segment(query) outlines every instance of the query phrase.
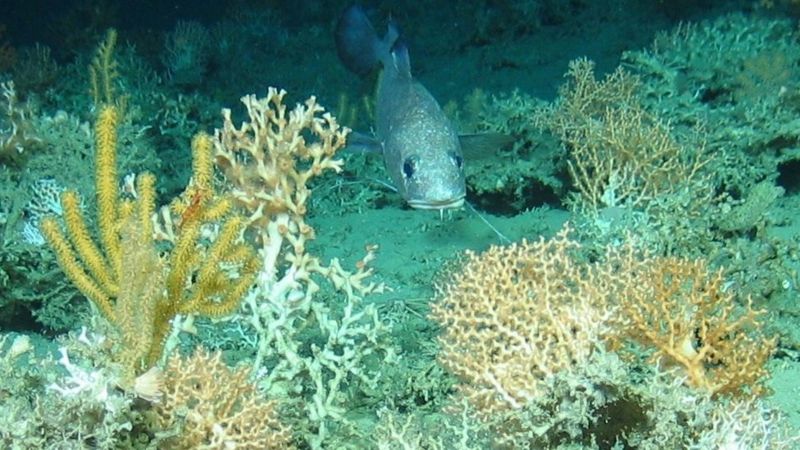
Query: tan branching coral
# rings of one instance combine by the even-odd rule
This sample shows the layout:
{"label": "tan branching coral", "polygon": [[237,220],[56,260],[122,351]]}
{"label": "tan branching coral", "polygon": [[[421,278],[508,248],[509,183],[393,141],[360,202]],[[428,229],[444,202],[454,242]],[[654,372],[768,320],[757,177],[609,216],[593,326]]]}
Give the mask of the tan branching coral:
{"label": "tan branching coral", "polygon": [[765,312],[753,309],[750,298],[741,306],[734,290],[726,287],[722,270],[710,271],[705,261],[664,257],[643,259],[628,251],[616,254],[621,266],[631,275],[630,282],[623,285],[617,295],[621,303],[621,316],[626,339],[655,350],[652,359],[667,367],[679,367],[679,375],[687,377],[687,385],[712,394],[763,394],[763,382],[767,375],[765,364],[776,346],[776,340],[763,337],[760,318]]}
{"label": "tan branching coral", "polygon": [[175,436],[167,439],[165,443],[172,449],[212,450],[225,449],[291,449],[291,432],[280,421],[276,403],[265,399],[258,393],[254,385],[247,380],[249,371],[245,366],[231,370],[222,362],[220,353],[210,354],[201,348],[188,358],[174,355],[170,358],[165,371],[165,392],[163,400],[155,407],[160,426],[173,432]]}
{"label": "tan branching coral", "polygon": [[574,253],[579,245],[568,238],[565,229],[550,241],[524,242],[504,247],[495,245],[481,255],[468,250],[463,268],[454,273],[451,280],[439,288],[438,301],[433,307],[433,318],[445,328],[440,338],[442,364],[462,381],[458,388],[481,413],[490,415],[504,410],[520,408],[528,401],[542,394],[541,385],[547,377],[587,359],[606,334],[612,332],[607,321],[613,312],[605,297],[605,286],[610,280],[600,279],[576,259]]}
{"label": "tan branching coral", "polygon": [[[322,114],[324,110],[313,97],[289,112],[283,102],[286,92],[270,88],[267,96],[260,99],[253,95],[242,97],[242,103],[246,106],[250,122],[244,122],[238,129],[232,122],[230,109],[223,110],[224,125],[216,134],[216,161],[229,183],[234,186],[233,193],[237,201],[249,211],[251,224],[260,226],[268,222],[278,213],[290,213],[295,219],[305,216],[310,190],[308,186],[310,180],[328,170],[341,171],[342,160],[334,159],[334,155],[344,144],[348,130],[340,127],[329,113]],[[307,131],[316,138],[310,142],[305,135]],[[297,227],[304,228],[302,223],[297,223]]]}
{"label": "tan branching coral", "polygon": [[761,383],[766,374],[764,366],[775,344],[774,340],[764,338],[760,332],[759,312],[738,303],[734,294],[724,289],[722,272],[709,272],[704,262],[651,256],[635,251],[631,245],[608,250],[603,260],[595,263],[583,262],[578,252],[579,244],[568,238],[566,228],[552,239],[494,247],[481,254],[467,251],[465,264],[439,289],[438,301],[433,307],[433,318],[442,325],[440,362],[462,381],[457,390],[481,413],[487,415],[523,407],[526,403],[543,395],[543,384],[547,377],[585,362],[598,349],[619,349],[638,342],[665,365],[678,366],[677,377],[703,393],[716,394],[761,393]]}
{"label": "tan branching coral", "polygon": [[[302,294],[292,291],[306,284],[305,298],[308,302],[318,287],[310,278],[311,273],[321,274],[350,295],[366,293],[376,289],[377,285],[363,282],[372,272],[367,266],[377,247],[371,246],[355,273],[346,272],[335,258],[329,266],[324,266],[315,258],[306,252],[306,243],[315,238],[314,229],[306,222],[307,204],[311,191],[308,183],[328,170],[336,172],[341,171],[342,161],[334,156],[344,146],[349,129],[339,126],[335,118],[324,110],[313,96],[289,112],[283,102],[285,91],[269,88],[267,96],[259,99],[254,94],[241,98],[250,119],[237,128],[232,122],[230,109],[223,109],[224,127],[216,132],[214,142],[216,163],[224,175],[234,202],[247,213],[246,223],[261,247],[262,269],[259,281],[271,300],[279,299],[290,293],[294,297]],[[281,263],[285,260],[291,267],[281,275]]]}
{"label": "tan branching coral", "polygon": [[585,59],[579,59],[570,63],[566,84],[559,90],[559,99],[553,104],[538,111],[534,119],[537,124],[552,131],[566,146],[570,154],[569,171],[577,193],[573,201],[578,209],[595,213],[603,207],[627,206],[645,209],[653,205],[658,197],[673,194],[683,189],[694,188],[700,200],[707,199],[703,169],[710,159],[699,142],[695,147],[684,146],[676,140],[669,125],[644,109],[637,95],[639,80],[621,68],[599,81],[595,79],[593,62]]}

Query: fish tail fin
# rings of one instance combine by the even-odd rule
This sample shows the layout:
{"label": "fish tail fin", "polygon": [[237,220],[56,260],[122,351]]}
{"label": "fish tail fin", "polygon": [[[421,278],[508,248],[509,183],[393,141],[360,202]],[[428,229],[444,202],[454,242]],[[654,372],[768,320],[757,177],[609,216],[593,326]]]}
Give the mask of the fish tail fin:
{"label": "fish tail fin", "polygon": [[388,62],[392,61],[391,52],[398,38],[399,34],[395,26],[390,22],[386,36],[382,39],[379,38],[363,9],[357,5],[351,5],[342,14],[337,24],[335,32],[336,49],[340,59],[347,69],[359,75],[366,75],[382,63],[386,67]]}

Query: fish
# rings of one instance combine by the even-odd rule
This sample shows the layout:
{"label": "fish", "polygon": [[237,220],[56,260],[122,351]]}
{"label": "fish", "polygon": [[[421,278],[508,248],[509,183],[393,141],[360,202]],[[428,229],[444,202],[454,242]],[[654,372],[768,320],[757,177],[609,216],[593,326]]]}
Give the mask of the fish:
{"label": "fish", "polygon": [[461,207],[465,202],[466,188],[462,144],[454,126],[431,93],[412,76],[409,52],[395,24],[390,21],[385,36],[379,38],[364,10],[359,5],[352,5],[343,12],[336,25],[335,36],[337,52],[343,65],[356,75],[363,76],[380,68],[376,91],[375,122],[374,137],[362,134],[355,136],[352,145],[382,153],[385,167],[394,186],[409,206],[416,209],[441,210]]}

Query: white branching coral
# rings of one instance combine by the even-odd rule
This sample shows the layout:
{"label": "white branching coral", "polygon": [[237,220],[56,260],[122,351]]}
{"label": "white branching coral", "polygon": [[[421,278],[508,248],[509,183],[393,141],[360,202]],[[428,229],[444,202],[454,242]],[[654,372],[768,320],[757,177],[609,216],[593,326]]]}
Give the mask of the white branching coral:
{"label": "white branching coral", "polygon": [[[266,98],[242,97],[249,119],[238,127],[233,124],[230,110],[223,110],[224,125],[215,135],[215,157],[236,203],[245,211],[250,234],[258,244],[262,267],[255,287],[245,298],[246,309],[241,319],[254,333],[256,352],[252,370],[259,378],[259,385],[269,393],[278,394],[304,387],[301,397],[294,396],[294,412],[305,415],[306,435],[312,448],[320,448],[329,435],[332,424],[344,422],[345,386],[351,389],[374,387],[379,373],[365,368],[367,360],[388,361],[394,356],[393,348],[388,344],[387,327],[379,318],[374,307],[360,304],[363,296],[383,289],[383,285],[369,280],[372,270],[369,265],[375,256],[377,246],[367,246],[365,255],[352,270],[345,269],[337,258],[326,264],[307,251],[307,244],[315,238],[315,230],[306,221],[311,180],[329,171],[340,172],[342,162],[334,156],[344,145],[349,130],[340,126],[312,97],[289,111],[283,102],[285,92],[270,88]],[[316,301],[322,282],[342,296]]]}
{"label": "white branching coral", "polygon": [[60,201],[60,197],[64,189],[53,178],[44,178],[35,181],[32,187],[30,200],[25,207],[25,215],[26,219],[22,231],[22,239],[27,243],[38,246],[43,245],[46,241],[39,230],[40,220],[49,215],[62,217],[63,211]]}

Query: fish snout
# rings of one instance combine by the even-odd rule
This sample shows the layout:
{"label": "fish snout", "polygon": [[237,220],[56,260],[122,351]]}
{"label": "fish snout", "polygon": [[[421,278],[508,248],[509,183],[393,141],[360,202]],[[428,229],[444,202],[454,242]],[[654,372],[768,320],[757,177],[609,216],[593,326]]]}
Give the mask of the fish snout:
{"label": "fish snout", "polygon": [[408,205],[415,209],[428,210],[439,210],[459,208],[463,206],[464,202],[464,197],[447,200],[448,201],[437,201],[433,202],[426,200],[418,200],[408,199]]}
{"label": "fish snout", "polygon": [[435,210],[439,210],[457,208],[463,206],[465,198],[465,189],[453,187],[439,186],[439,189],[432,189],[429,187],[426,191],[419,193],[425,195],[413,196],[407,197],[407,202],[413,209]]}

